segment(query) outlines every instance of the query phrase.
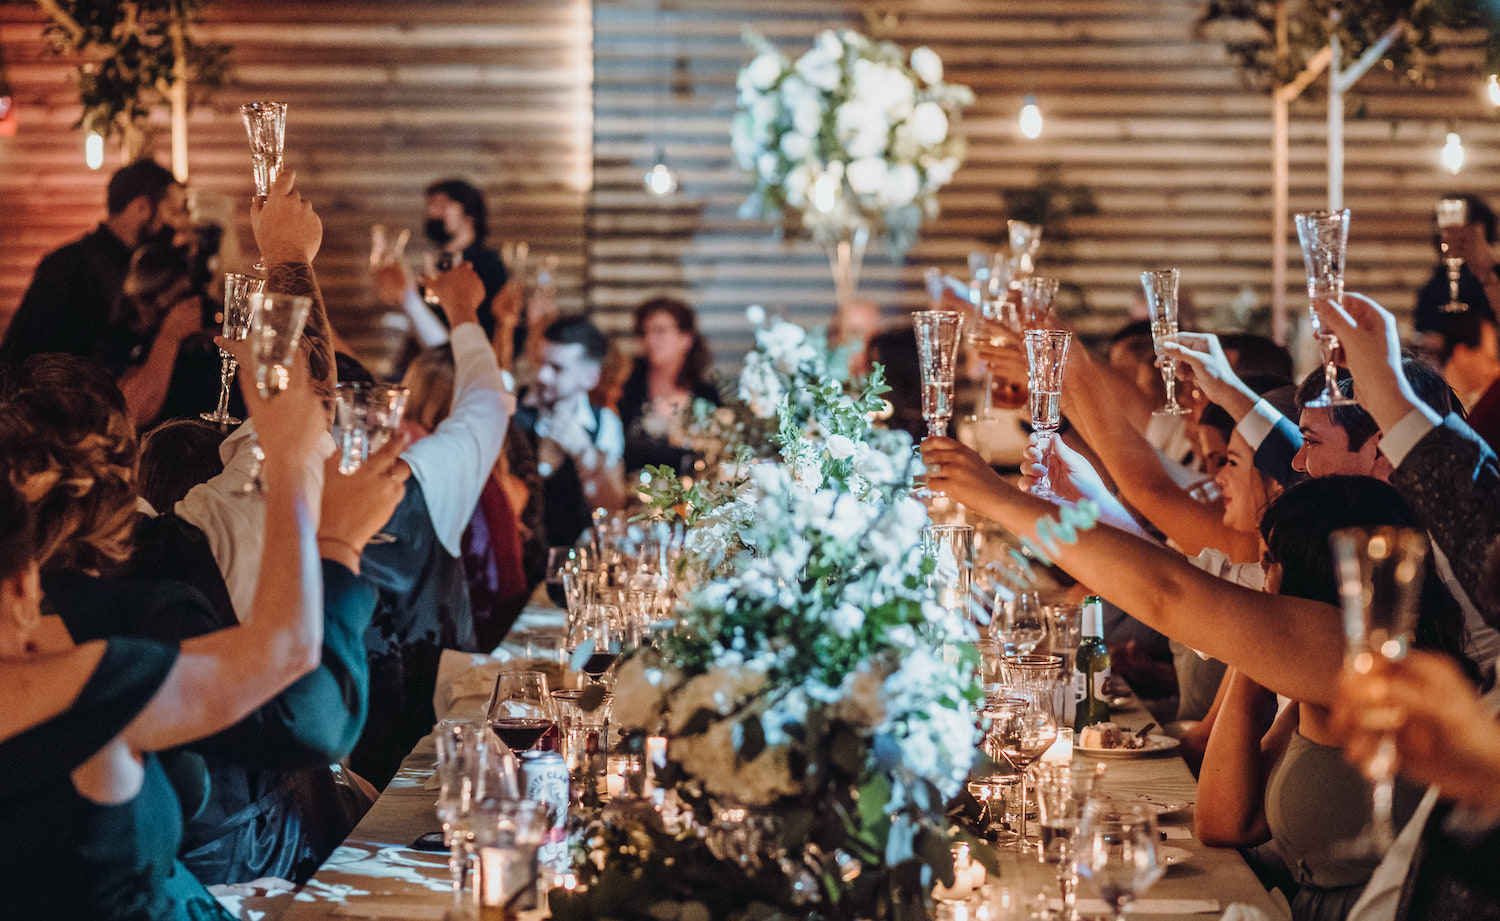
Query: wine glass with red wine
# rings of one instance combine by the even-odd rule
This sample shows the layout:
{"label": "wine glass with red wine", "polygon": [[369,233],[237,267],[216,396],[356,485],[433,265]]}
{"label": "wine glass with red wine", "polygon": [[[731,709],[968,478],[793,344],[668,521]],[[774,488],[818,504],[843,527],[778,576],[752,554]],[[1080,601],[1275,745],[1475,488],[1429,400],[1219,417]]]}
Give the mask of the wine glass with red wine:
{"label": "wine glass with red wine", "polygon": [[570,611],[568,644],[573,656],[573,667],[587,675],[591,683],[600,684],[618,657],[624,635],[624,627],[618,607],[613,605],[586,604],[580,607],[576,613]]}
{"label": "wine glass with red wine", "polygon": [[507,669],[500,672],[487,712],[487,719],[496,736],[514,753],[529,750],[556,750],[558,739],[557,718],[544,671]]}

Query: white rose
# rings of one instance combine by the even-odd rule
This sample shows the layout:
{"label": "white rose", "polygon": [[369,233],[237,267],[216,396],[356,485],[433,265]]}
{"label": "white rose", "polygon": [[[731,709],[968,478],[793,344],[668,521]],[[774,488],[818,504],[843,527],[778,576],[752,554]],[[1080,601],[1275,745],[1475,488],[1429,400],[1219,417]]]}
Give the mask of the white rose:
{"label": "white rose", "polygon": [[959,165],[958,159],[954,157],[937,158],[926,164],[926,187],[930,190],[935,190],[951,181],[955,172]]}
{"label": "white rose", "polygon": [[835,460],[843,460],[852,457],[856,450],[856,443],[846,435],[834,434],[827,439],[826,450]]}
{"label": "white rose", "polygon": [[846,638],[853,636],[863,627],[865,619],[864,612],[851,604],[844,603],[827,613],[827,620],[830,627],[840,636]]}
{"label": "white rose", "polygon": [[822,124],[823,112],[823,107],[816,98],[804,98],[789,106],[793,130],[810,137],[815,136],[819,133]]}
{"label": "white rose", "polygon": [[758,157],[756,163],[758,173],[765,181],[774,181],[779,174],[780,166],[777,156],[770,152],[765,152]]}
{"label": "white rose", "polygon": [[[818,170],[812,161],[804,161],[789,171],[783,183],[783,190],[787,203],[795,208],[804,208],[808,201],[808,193],[812,186]],[[800,136],[788,133],[787,137]]]}
{"label": "white rose", "polygon": [[820,524],[820,529],[835,541],[844,542],[852,541],[868,524],[868,509],[856,499],[846,495],[836,501]]}
{"label": "white rose", "polygon": [[750,305],[746,310],[746,319],[751,325],[758,326],[765,321],[765,313],[763,308],[759,305]]}
{"label": "white rose", "polygon": [[916,106],[909,119],[914,139],[923,146],[932,146],[944,141],[948,134],[948,118],[942,108],[935,103],[928,101]]}
{"label": "white rose", "polygon": [[780,147],[782,153],[790,162],[799,163],[811,155],[813,148],[813,142],[810,136],[797,131],[789,131],[781,137]]}
{"label": "white rose", "polygon": [[851,188],[856,194],[861,196],[874,195],[880,192],[886,180],[888,169],[885,159],[875,156],[866,156],[855,160],[850,163],[846,174]]}
{"label": "white rose", "polygon": [[769,89],[782,74],[786,63],[780,56],[771,52],[764,52],[756,57],[742,72],[748,83],[756,89],[763,90]]}
{"label": "white rose", "polygon": [[883,199],[887,202],[889,207],[903,207],[912,203],[921,189],[921,177],[915,167],[909,164],[900,164],[889,171],[888,177],[885,185]]}
{"label": "white rose", "polygon": [[943,79],[943,65],[940,57],[927,46],[921,46],[912,51],[910,57],[911,67],[924,82],[930,85],[939,84]]}

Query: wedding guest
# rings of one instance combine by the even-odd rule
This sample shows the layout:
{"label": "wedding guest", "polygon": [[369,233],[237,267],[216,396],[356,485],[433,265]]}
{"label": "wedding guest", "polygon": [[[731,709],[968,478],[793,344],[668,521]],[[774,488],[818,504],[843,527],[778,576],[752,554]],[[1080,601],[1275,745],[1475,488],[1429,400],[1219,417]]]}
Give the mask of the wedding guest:
{"label": "wedding guest", "polygon": [[134,251],[149,241],[171,245],[174,228],[188,228],[187,193],[168,169],[149,159],[140,159],[118,170],[110,177],[106,193],[107,217],[93,231],[43,257],[0,343],[0,364],[14,364],[33,354],[58,351],[83,356],[94,356],[100,336],[110,328],[111,315],[120,296]]}
{"label": "wedding guest", "polygon": [[[1496,214],[1483,199],[1474,194],[1450,194],[1443,197],[1464,200],[1467,219],[1461,227],[1444,229],[1433,226],[1432,243],[1439,256],[1455,256],[1464,260],[1459,275],[1458,300],[1482,317],[1495,321],[1494,305],[1500,294],[1500,278],[1496,275],[1493,251],[1497,229]],[[1446,264],[1440,258],[1433,268],[1430,278],[1417,292],[1413,315],[1413,326],[1425,343],[1434,341],[1452,293]]]}
{"label": "wedding guest", "polygon": [[[7,912],[23,917],[188,919],[229,917],[175,858],[183,816],[156,753],[229,728],[317,665],[322,629],[322,591],[309,506],[318,496],[300,471],[317,453],[323,423],[305,372],[298,370],[289,389],[273,401],[259,402],[264,465],[267,548],[251,617],[240,625],[174,644],[120,637],[75,644],[44,619],[40,571],[60,548],[108,559],[126,544],[113,517],[102,519],[100,530],[74,531],[91,519],[56,514],[60,507],[44,499],[59,481],[59,468],[12,457],[12,472],[0,480],[0,677],[7,706],[0,711],[0,884]],[[196,595],[161,587],[154,600],[179,607],[202,604]],[[90,437],[78,445],[84,455],[120,451],[108,441]],[[31,460],[45,452],[34,439],[27,447]],[[78,497],[61,495],[62,509],[71,509]],[[119,445],[132,440],[128,428],[120,431]]]}
{"label": "wedding guest", "polygon": [[166,421],[149,431],[141,440],[138,485],[139,496],[148,503],[153,511],[170,512],[192,487],[207,481],[223,471],[223,462],[219,455],[219,448],[226,435],[217,427],[196,417]]}
{"label": "wedding guest", "polygon": [[693,452],[683,444],[685,426],[697,399],[718,405],[718,391],[710,376],[712,359],[692,308],[674,298],[656,297],[641,304],[635,311],[633,331],[642,349],[623,385],[618,407],[624,434],[623,464],[627,471],[637,471],[648,465],[665,465],[682,474],[692,474]]}
{"label": "wedding guest", "polygon": [[121,297],[111,313],[107,329],[100,334],[94,355],[116,376],[138,429],[149,427],[160,415],[178,367],[179,354],[189,336],[202,331],[202,306],[185,253],[170,245],[151,243],[140,247],[132,257]]}
{"label": "wedding guest", "polygon": [[622,459],[624,444],[622,424],[615,412],[591,405],[588,394],[599,380],[609,340],[585,317],[567,317],[555,321],[543,332],[542,361],[535,384],[514,417],[516,426],[533,442],[539,472],[543,480],[543,502],[548,546],[571,546],[591,523],[594,509],[619,510],[626,504]]}
{"label": "wedding guest", "polygon": [[1440,343],[1436,356],[1444,376],[1457,394],[1467,414],[1467,423],[1493,446],[1495,437],[1500,437],[1500,387],[1494,386],[1500,378],[1500,342],[1495,321],[1484,317],[1476,310],[1461,313],[1441,315],[1435,333]]}

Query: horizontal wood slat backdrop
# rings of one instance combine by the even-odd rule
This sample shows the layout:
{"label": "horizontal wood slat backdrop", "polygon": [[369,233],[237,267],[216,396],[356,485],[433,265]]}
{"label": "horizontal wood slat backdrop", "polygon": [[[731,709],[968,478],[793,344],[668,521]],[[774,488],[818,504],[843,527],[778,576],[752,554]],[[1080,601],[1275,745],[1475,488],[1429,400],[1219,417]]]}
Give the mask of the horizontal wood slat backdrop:
{"label": "horizontal wood slat backdrop", "polygon": [[[950,80],[971,85],[980,99],[963,119],[969,154],[916,247],[897,265],[872,243],[860,290],[881,303],[890,322],[925,300],[920,271],[930,263],[962,276],[967,251],[993,247],[1008,217],[1005,193],[1046,182],[1087,191],[1098,211],[1049,225],[1038,264],[1065,281],[1069,307],[1085,330],[1100,332],[1119,326],[1135,300],[1141,268],[1178,264],[1199,308],[1230,324],[1258,315],[1270,301],[1270,102],[1246,87],[1219,44],[1194,30],[1202,0],[912,0],[878,3],[783,0],[439,0],[422,4],[221,0],[209,8],[204,34],[234,45],[235,82],[190,119],[192,182],[207,193],[233,197],[244,242],[249,160],[234,105],[257,97],[289,100],[288,157],[326,222],[320,269],[339,328],[376,363],[392,344],[368,292],[368,232],[374,222],[419,228],[422,187],[449,174],[471,178],[490,195],[493,240],[529,240],[533,253],[558,255],[564,307],[595,310],[608,329],[626,330],[629,308],[658,291],[678,294],[699,307],[721,364],[736,364],[750,341],[742,309],[755,302],[811,323],[827,318],[834,292],[824,254],[805,240],[778,241],[771,226],[737,218],[748,184],[729,156],[735,74],[749,56],[740,33],[748,25],[797,55],[823,27],[869,25],[908,49],[926,43],[942,56]],[[1347,128],[1346,204],[1353,210],[1349,284],[1404,312],[1434,260],[1429,241],[1431,204],[1450,187],[1493,193],[1500,129],[1482,92],[1476,43],[1461,41],[1433,89],[1405,88],[1379,68],[1362,80]],[[13,310],[39,256],[98,220],[108,172],[85,169],[68,68],[40,47],[41,14],[31,2],[0,3],[0,56],[19,111],[17,134],[0,138],[0,323]],[[1325,132],[1320,83],[1292,111],[1292,208],[1318,208],[1325,197]],[[679,175],[681,191],[659,200],[642,187],[659,146]],[[1461,130],[1470,161],[1457,179],[1440,169],[1437,152],[1450,129]],[[1036,93],[1046,119],[1043,137],[1028,142],[1015,127],[1021,96]]]}

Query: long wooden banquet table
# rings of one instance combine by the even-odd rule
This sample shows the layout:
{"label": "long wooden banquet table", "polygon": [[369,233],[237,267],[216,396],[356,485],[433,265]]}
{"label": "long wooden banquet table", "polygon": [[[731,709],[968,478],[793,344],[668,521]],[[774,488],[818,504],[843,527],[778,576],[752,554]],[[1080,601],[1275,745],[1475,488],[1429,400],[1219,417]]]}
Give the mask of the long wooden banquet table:
{"label": "long wooden banquet table", "polygon": [[[426,787],[436,759],[430,735],[408,756],[401,769],[351,835],[294,898],[279,898],[267,907],[267,921],[311,921],[346,918],[397,919],[442,921],[452,901],[446,854],[412,850],[409,845],[421,835],[439,828],[434,812],[436,792]],[[1187,851],[1187,858],[1167,871],[1130,914],[1131,918],[1219,917],[1234,902],[1257,909],[1269,920],[1285,917],[1236,850],[1207,847],[1192,836],[1192,814],[1198,787],[1184,761],[1173,752],[1140,757],[1108,759],[1102,789],[1116,799],[1134,798],[1174,808],[1160,815],[1166,845]],[[1041,864],[1032,856],[1002,864],[1021,878],[1003,881],[1013,890],[1056,897],[1055,866]],[[1124,728],[1141,728],[1152,718],[1137,701],[1112,716]],[[1086,917],[1103,913],[1102,903],[1090,900],[1086,885],[1080,890],[1080,908]],[[523,921],[546,917],[544,910],[523,914]],[[1074,751],[1075,762],[1094,762],[1091,756]]]}

